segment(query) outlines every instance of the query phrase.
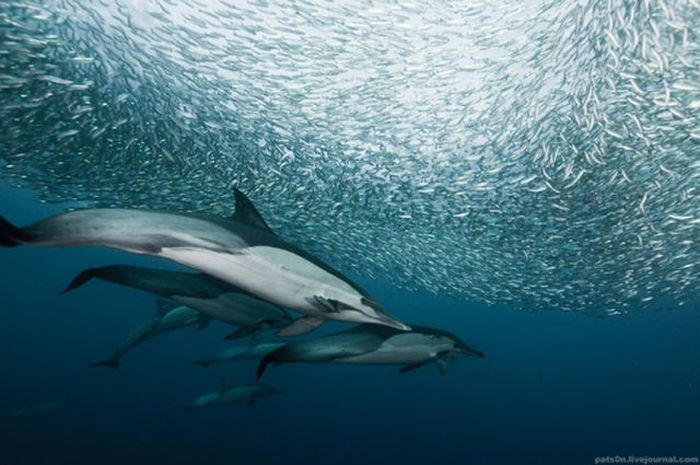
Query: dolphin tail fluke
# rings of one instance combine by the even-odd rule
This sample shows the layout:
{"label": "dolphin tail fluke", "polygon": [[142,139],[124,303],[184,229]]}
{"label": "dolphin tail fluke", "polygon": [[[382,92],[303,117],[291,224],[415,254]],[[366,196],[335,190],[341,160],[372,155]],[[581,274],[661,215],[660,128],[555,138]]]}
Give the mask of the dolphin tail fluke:
{"label": "dolphin tail fluke", "polygon": [[0,246],[5,247],[14,247],[26,242],[29,242],[30,238],[26,232],[7,221],[4,217],[0,216]]}
{"label": "dolphin tail fluke", "polygon": [[97,276],[96,269],[92,268],[91,269],[87,269],[79,273],[60,294],[64,294],[69,292],[83,285],[93,278]]}
{"label": "dolphin tail fluke", "polygon": [[119,358],[115,357],[112,358],[95,362],[90,364],[89,366],[92,367],[103,367],[118,368],[120,364],[120,362]]}

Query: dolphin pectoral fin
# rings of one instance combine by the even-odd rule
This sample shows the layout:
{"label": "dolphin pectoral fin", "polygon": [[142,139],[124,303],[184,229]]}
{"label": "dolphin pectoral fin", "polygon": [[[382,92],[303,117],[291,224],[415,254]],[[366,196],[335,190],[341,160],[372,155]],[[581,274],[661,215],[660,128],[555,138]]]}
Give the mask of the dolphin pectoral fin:
{"label": "dolphin pectoral fin", "polygon": [[431,360],[405,365],[399,370],[401,374],[402,374],[415,370],[424,366],[428,364]]}
{"label": "dolphin pectoral fin", "polygon": [[259,363],[256,372],[256,380],[259,381],[266,369],[266,368],[270,361],[269,357],[265,356]]}
{"label": "dolphin pectoral fin", "polygon": [[229,340],[242,338],[251,335],[255,333],[255,329],[251,327],[239,327],[237,330],[231,333],[224,337],[224,339]]}
{"label": "dolphin pectoral fin", "polygon": [[257,396],[253,396],[249,398],[246,404],[247,407],[250,407],[254,405],[258,399],[258,397]]}
{"label": "dolphin pectoral fin", "polygon": [[212,319],[209,315],[200,314],[198,321],[197,328],[198,331],[200,331],[207,327],[210,323]]}
{"label": "dolphin pectoral fin", "polygon": [[322,324],[325,320],[309,315],[307,315],[296,320],[289,325],[278,332],[276,336],[296,336],[305,334],[315,329]]}
{"label": "dolphin pectoral fin", "polygon": [[317,308],[321,311],[325,313],[333,313],[337,312],[337,301],[331,300],[321,296],[315,295],[314,296],[306,298],[306,301]]}
{"label": "dolphin pectoral fin", "polygon": [[448,364],[448,360],[443,357],[439,357],[436,359],[436,363],[438,367],[440,374],[444,376],[447,372]]}

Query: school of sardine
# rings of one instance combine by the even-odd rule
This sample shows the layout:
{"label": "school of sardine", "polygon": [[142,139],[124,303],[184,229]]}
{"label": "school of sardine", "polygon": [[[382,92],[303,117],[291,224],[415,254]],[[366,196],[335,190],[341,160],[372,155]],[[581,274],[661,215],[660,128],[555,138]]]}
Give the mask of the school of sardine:
{"label": "school of sardine", "polygon": [[93,2],[50,0],[0,3],[0,175],[5,181],[38,190],[44,201],[76,201],[76,205],[134,207],[229,214],[235,185],[273,211],[271,227],[342,269],[405,287],[499,304],[612,314],[668,303],[678,307],[697,294],[700,273],[700,4],[697,0],[573,0],[444,2],[436,0],[386,3],[355,0],[333,3],[314,2],[126,0]]}

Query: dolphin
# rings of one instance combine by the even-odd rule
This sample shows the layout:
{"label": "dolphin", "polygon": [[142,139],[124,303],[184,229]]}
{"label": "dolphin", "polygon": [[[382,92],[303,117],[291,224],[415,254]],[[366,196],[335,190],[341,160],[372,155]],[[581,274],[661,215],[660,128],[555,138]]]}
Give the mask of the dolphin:
{"label": "dolphin", "polygon": [[195,269],[232,284],[262,299],[277,305],[298,311],[305,315],[281,331],[279,335],[299,335],[312,330],[327,320],[379,324],[406,331],[409,326],[389,316],[382,306],[365,291],[342,274],[307,252],[282,240],[271,230],[250,200],[241,191],[235,189],[236,209],[231,219],[195,214],[181,214],[133,209],[91,209],[74,211],[51,217],[20,229],[0,216],[0,245],[10,247],[22,244],[47,246],[101,245],[134,253],[162,257]]}
{"label": "dolphin", "polygon": [[263,343],[233,347],[222,351],[210,358],[193,362],[196,364],[205,368],[213,364],[237,360],[259,360],[274,350],[284,346],[284,343],[274,342],[266,342],[268,343]]}
{"label": "dolphin", "polygon": [[118,368],[121,358],[128,352],[145,341],[166,333],[189,326],[198,325],[201,330],[209,323],[210,319],[194,309],[185,306],[181,306],[162,300],[157,300],[157,312],[152,318],[144,322],[135,328],[128,336],[126,340],[122,345],[118,347],[110,358],[90,364],[93,367],[104,367]]}
{"label": "dolphin", "polygon": [[431,328],[416,326],[409,332],[401,331],[389,327],[363,324],[349,329],[303,341],[287,343],[267,354],[260,362],[257,372],[257,379],[261,377],[269,363],[341,363],[364,364],[394,364],[403,365],[399,372],[404,373],[426,365],[431,362],[436,362],[442,375],[446,373],[448,361],[458,356],[472,356],[484,358],[483,353],[468,346],[457,337],[448,332]]}
{"label": "dolphin", "polygon": [[95,278],[147,291],[190,307],[202,313],[203,317],[212,318],[240,327],[226,338],[232,339],[252,334],[257,331],[288,326],[293,320],[285,310],[258,298],[228,283],[201,273],[191,273],[124,265],[111,265],[109,266],[86,269],[73,279],[64,292],[68,292]]}
{"label": "dolphin", "polygon": [[217,405],[244,404],[251,407],[259,398],[284,393],[281,390],[263,386],[257,384],[253,385],[229,386],[225,380],[222,380],[219,391],[208,393],[197,398],[190,404],[179,407],[184,410],[189,410]]}

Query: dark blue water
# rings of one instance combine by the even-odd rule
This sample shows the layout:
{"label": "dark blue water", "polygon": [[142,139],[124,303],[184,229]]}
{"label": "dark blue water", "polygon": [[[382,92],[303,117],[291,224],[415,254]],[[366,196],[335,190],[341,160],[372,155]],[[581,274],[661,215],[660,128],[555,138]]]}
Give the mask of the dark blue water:
{"label": "dark blue water", "polygon": [[[608,455],[695,456],[700,454],[700,324],[698,301],[680,310],[667,309],[615,318],[601,318],[554,311],[532,313],[396,290],[384,283],[357,279],[403,321],[449,329],[487,354],[484,360],[463,359],[453,362],[444,378],[433,365],[401,376],[395,367],[292,365],[270,368],[264,382],[287,391],[283,395],[263,399],[250,408],[232,406],[187,412],[176,408],[201,394],[216,390],[222,376],[234,384],[254,381],[255,362],[223,364],[206,370],[190,364],[230,345],[221,338],[230,330],[217,323],[200,332],[190,328],[149,341],[126,356],[118,370],[88,368],[88,363],[108,356],[132,328],[154,312],[153,298],[144,293],[96,281],[68,295],[58,295],[75,274],[87,267],[118,263],[153,265],[154,260],[97,248],[35,249],[0,249],[1,322],[0,327],[0,409],[58,401],[65,405],[54,412],[0,420],[0,464],[330,464],[512,464],[593,464],[595,457]],[[21,225],[64,208],[39,204],[28,191],[0,188],[1,214]]]}

